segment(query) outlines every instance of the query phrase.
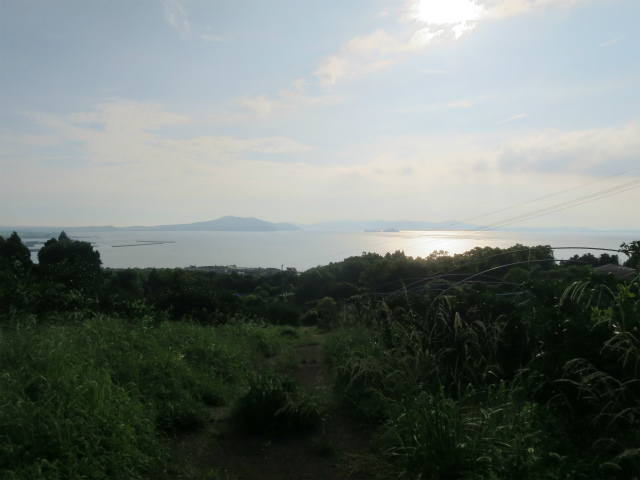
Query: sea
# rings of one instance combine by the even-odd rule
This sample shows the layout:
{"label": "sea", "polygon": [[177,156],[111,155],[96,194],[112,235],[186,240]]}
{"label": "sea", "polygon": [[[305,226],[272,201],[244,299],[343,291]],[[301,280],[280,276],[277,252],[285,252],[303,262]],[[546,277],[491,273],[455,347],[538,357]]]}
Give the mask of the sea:
{"label": "sea", "polygon": [[[367,253],[385,254],[400,251],[411,257],[425,257],[435,251],[445,251],[452,255],[484,246],[506,248],[519,243],[526,246],[549,245],[554,248],[555,259],[566,259],[576,254],[592,253],[597,256],[604,252],[588,248],[618,249],[621,243],[640,239],[640,232],[558,231],[416,231],[382,232],[347,231],[338,232],[314,231],[258,232],[168,231],[116,231],[112,232],[74,232],[70,238],[90,242],[100,253],[104,268],[182,268],[186,267],[223,266],[275,268],[294,268],[300,271]],[[37,262],[37,251],[32,251],[33,260]],[[32,248],[37,250],[42,244],[35,244]],[[627,258],[620,254],[621,263]]]}

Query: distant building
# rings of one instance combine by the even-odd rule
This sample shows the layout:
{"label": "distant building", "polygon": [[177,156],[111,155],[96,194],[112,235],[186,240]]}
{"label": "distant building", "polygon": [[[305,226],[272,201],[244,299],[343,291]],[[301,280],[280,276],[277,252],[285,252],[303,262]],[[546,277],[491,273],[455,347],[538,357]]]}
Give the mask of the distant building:
{"label": "distant building", "polygon": [[623,279],[632,279],[639,274],[633,269],[613,264],[608,264],[594,268],[600,273],[606,275],[611,274],[618,278]]}

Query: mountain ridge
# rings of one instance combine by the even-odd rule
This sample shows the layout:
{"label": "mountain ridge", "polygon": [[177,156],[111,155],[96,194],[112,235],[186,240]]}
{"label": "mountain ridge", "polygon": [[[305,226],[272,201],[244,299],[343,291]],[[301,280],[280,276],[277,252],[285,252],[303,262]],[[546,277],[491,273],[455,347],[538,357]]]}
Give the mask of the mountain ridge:
{"label": "mountain ridge", "polygon": [[[10,235],[12,231],[42,235],[43,233],[58,235],[60,231],[73,232],[157,231],[218,231],[243,232],[298,231],[380,231],[389,230],[412,231],[485,231],[484,227],[457,221],[431,222],[410,221],[406,220],[396,221],[379,220],[369,221],[336,221],[307,224],[288,222],[273,223],[253,217],[224,216],[214,220],[181,224],[173,224],[150,226],[132,226],[118,227],[110,225],[100,226],[67,227],[63,226],[0,226],[0,235]],[[587,227],[510,227],[495,230],[514,231],[578,231],[591,232],[598,231]],[[613,229],[606,232],[640,232],[638,229]],[[494,229],[485,229],[489,231]]]}

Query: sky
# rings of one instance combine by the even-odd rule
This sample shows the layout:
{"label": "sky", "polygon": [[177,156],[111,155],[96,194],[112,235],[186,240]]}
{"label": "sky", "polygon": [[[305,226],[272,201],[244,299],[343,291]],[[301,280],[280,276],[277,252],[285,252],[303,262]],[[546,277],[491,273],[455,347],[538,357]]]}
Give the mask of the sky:
{"label": "sky", "polygon": [[471,221],[480,225],[511,221],[522,227],[590,227],[598,230],[640,228],[640,3],[636,0],[136,0],[0,0],[0,225],[24,226],[153,225],[206,221],[229,215],[303,224],[342,220]]}

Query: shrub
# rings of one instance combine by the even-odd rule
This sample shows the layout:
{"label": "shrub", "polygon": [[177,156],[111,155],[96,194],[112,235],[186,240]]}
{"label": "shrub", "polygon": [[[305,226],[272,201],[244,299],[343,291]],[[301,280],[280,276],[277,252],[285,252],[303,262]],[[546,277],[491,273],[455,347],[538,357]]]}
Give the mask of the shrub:
{"label": "shrub", "polygon": [[319,426],[322,420],[322,412],[323,408],[318,398],[301,387],[298,383],[291,379],[271,373],[264,373],[256,376],[251,380],[249,391],[239,399],[234,408],[234,417],[239,428],[245,432],[268,433],[289,433],[313,429]]}

